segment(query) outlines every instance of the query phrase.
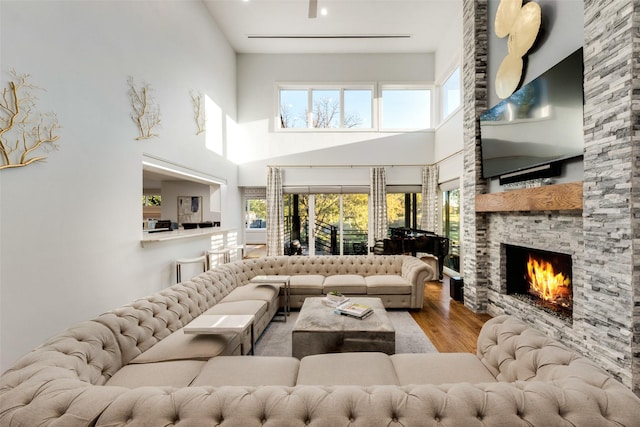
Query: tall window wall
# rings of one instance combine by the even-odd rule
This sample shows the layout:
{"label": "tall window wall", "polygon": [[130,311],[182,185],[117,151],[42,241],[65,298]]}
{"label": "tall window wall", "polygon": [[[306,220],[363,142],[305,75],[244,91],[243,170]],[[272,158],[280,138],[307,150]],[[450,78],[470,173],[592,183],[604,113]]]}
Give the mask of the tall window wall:
{"label": "tall window wall", "polygon": [[368,194],[349,193],[345,194],[337,193],[321,193],[317,194],[285,194],[285,254],[296,250],[297,244],[291,244],[296,240],[300,242],[303,254],[332,255],[367,254],[368,222]]}

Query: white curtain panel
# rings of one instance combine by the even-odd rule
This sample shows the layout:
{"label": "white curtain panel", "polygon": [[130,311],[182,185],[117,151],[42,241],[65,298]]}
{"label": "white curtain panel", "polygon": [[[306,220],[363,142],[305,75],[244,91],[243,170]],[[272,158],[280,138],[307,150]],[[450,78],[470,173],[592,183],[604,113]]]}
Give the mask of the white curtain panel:
{"label": "white curtain panel", "polygon": [[422,174],[422,195],[421,208],[422,214],[420,224],[420,229],[437,233],[439,233],[438,208],[438,197],[437,190],[439,175],[438,165],[432,165],[423,167]]}
{"label": "white curtain panel", "polygon": [[282,179],[280,169],[275,167],[268,168],[267,187],[266,199],[267,209],[267,226],[266,230],[267,236],[267,255],[270,256],[284,255],[284,217],[283,198]]}
{"label": "white curtain panel", "polygon": [[371,228],[374,240],[378,240],[386,238],[388,233],[387,226],[387,214],[386,191],[386,170],[382,167],[377,168],[371,168],[370,183],[370,196],[372,208]]}

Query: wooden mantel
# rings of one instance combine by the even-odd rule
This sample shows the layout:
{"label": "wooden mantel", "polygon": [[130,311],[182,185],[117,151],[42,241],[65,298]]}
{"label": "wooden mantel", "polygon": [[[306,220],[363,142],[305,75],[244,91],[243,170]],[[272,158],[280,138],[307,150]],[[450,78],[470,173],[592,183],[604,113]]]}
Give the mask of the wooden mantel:
{"label": "wooden mantel", "polygon": [[494,193],[476,195],[475,204],[475,212],[505,212],[528,211],[546,211],[569,210],[575,211],[583,209],[583,182],[571,182],[573,183],[559,184]]}

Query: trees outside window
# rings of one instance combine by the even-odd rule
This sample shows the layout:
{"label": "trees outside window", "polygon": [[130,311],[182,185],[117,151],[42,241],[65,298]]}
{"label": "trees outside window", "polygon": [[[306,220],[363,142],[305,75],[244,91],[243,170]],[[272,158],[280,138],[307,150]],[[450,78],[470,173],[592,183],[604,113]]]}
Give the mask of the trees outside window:
{"label": "trees outside window", "polygon": [[373,87],[361,88],[336,87],[324,88],[309,87],[305,88],[280,88],[279,93],[279,129],[369,129],[373,127],[372,109],[373,103]]}
{"label": "trees outside window", "polygon": [[303,244],[304,254],[312,253],[317,254],[366,254],[368,235],[368,194],[286,194],[285,199],[285,247],[289,241],[298,240]]}
{"label": "trees outside window", "polygon": [[418,229],[421,217],[421,205],[422,193],[387,193],[387,219],[389,228],[399,228],[404,227]]}
{"label": "trees outside window", "polygon": [[252,229],[259,228],[263,229],[267,227],[266,220],[266,199],[247,199],[246,203],[245,216],[245,224],[246,228]]}
{"label": "trees outside window", "polygon": [[142,196],[143,216],[143,220],[152,219],[161,219],[161,212],[162,196],[158,194],[143,194]]}

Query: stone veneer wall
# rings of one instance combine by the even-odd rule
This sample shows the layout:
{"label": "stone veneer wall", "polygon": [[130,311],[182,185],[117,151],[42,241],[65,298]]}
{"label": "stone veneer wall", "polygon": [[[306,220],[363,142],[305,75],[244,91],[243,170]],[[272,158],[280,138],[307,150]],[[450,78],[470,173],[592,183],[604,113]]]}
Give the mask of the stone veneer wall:
{"label": "stone veneer wall", "polygon": [[591,303],[586,308],[583,327],[588,349],[599,360],[619,367],[621,380],[640,394],[638,339],[640,338],[640,318],[638,308],[639,276],[638,238],[640,231],[638,215],[640,206],[639,189],[640,165],[638,161],[638,90],[640,89],[638,75],[639,2],[635,0],[598,1],[586,0],[585,5],[585,42],[584,49],[585,71],[584,81],[585,97],[584,124],[585,128],[584,225],[585,255],[585,280],[591,288]]}
{"label": "stone veneer wall", "polygon": [[465,305],[477,312],[485,312],[487,308],[487,290],[488,278],[485,273],[487,269],[487,248],[488,243],[486,218],[482,215],[475,215],[475,195],[487,192],[487,185],[481,178],[480,148],[478,112],[486,110],[488,106],[487,85],[487,49],[488,45],[487,24],[487,0],[463,0],[463,53],[462,68],[464,89],[463,112],[463,136],[464,140],[463,157],[464,172],[462,181],[463,213],[464,232],[462,238],[462,247],[465,252],[462,269],[465,283],[464,295]]}
{"label": "stone veneer wall", "polygon": [[[477,116],[487,107],[487,0],[463,0],[464,24],[463,82],[465,95],[464,116],[464,155],[463,196],[465,305],[477,312],[486,311],[493,315],[508,313],[524,319],[595,361],[640,395],[640,162],[638,147],[640,132],[640,3],[636,0],[586,0],[584,4],[585,113],[584,212],[475,213],[475,195],[487,192],[487,184],[481,179]],[[574,308],[572,323],[537,310],[505,294],[503,242],[573,254]],[[534,53],[544,55],[544,45]]]}

